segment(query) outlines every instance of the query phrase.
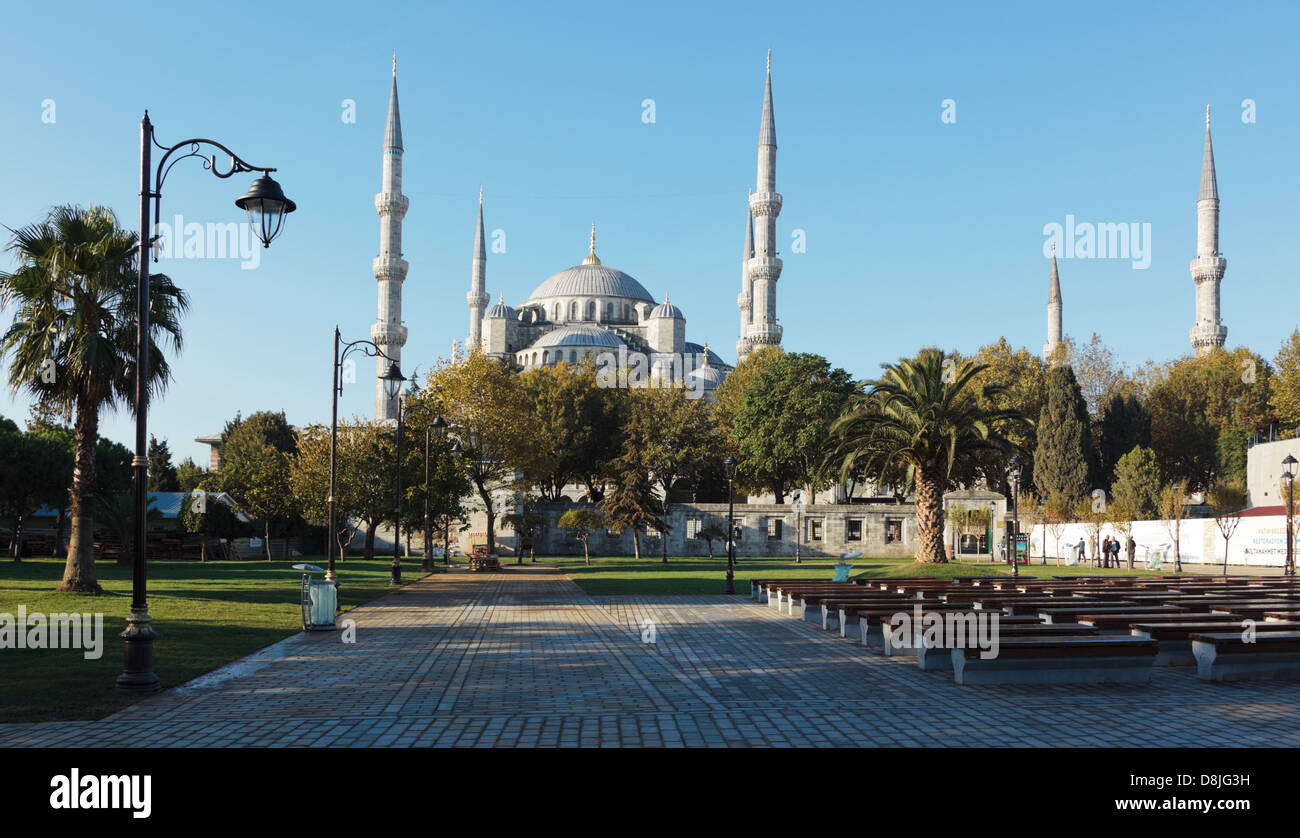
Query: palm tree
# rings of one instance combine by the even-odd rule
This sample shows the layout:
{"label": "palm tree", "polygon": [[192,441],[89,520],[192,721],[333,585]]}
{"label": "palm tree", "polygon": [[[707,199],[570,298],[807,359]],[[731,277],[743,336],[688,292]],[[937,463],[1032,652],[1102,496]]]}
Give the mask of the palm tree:
{"label": "palm tree", "polygon": [[[120,227],[114,214],[106,208],[62,206],[52,209],[44,221],[13,231],[8,248],[19,265],[13,273],[0,273],[0,305],[13,309],[13,322],[0,338],[0,357],[10,356],[9,383],[14,389],[25,389],[43,401],[75,408],[74,467],[70,492],[71,521],[70,544],[60,592],[98,592],[93,553],[95,460],[100,411],[123,404],[132,409],[136,373],[137,235]],[[172,375],[159,340],[178,352],[181,345],[179,318],[188,307],[188,296],[164,274],[152,274],[150,283],[149,392],[162,389]]]}
{"label": "palm tree", "polygon": [[882,366],[885,372],[879,380],[863,382],[841,416],[831,425],[835,443],[830,462],[844,478],[860,470],[883,483],[898,483],[903,476],[914,484],[918,539],[917,560],[926,563],[944,562],[942,495],[948,487],[989,476],[990,463],[1001,459],[1012,446],[1001,433],[1003,424],[1023,418],[1016,410],[990,410],[982,406],[1001,391],[995,384],[980,391],[971,382],[986,366],[950,357],[935,349],[925,349],[917,357]]}

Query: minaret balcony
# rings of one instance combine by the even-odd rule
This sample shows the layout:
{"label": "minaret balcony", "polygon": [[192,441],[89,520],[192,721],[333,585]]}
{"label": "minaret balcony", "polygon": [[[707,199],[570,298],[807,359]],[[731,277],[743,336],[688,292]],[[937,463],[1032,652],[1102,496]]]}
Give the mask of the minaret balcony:
{"label": "minaret balcony", "polygon": [[1199,281],[1206,279],[1221,279],[1226,271],[1226,259],[1219,255],[1199,255],[1190,261],[1189,268],[1192,275]]}
{"label": "minaret balcony", "polygon": [[783,263],[779,257],[769,256],[755,256],[748,261],[748,270],[751,281],[770,280],[774,282],[778,280],[782,271]]}
{"label": "minaret balcony", "polygon": [[773,323],[769,324],[753,324],[746,329],[745,338],[752,346],[767,345],[778,345],[781,341],[783,329],[780,325]]}
{"label": "minaret balcony", "polygon": [[466,296],[469,307],[474,308],[486,308],[490,300],[489,295],[484,292],[479,292],[469,291]]}
{"label": "minaret balcony", "polygon": [[749,198],[750,207],[755,217],[778,216],[782,206],[782,197],[779,193],[771,192],[757,192],[751,194]]}
{"label": "minaret balcony", "polygon": [[381,216],[395,216],[399,218],[404,217],[409,207],[409,200],[407,196],[399,193],[384,192],[375,195],[375,205],[377,213]]}
{"label": "minaret balcony", "polygon": [[409,264],[405,259],[380,256],[372,260],[372,268],[377,281],[392,281],[403,282],[409,269]]}
{"label": "minaret balcony", "polygon": [[1226,341],[1227,328],[1222,325],[1201,324],[1189,329],[1189,338],[1194,347],[1198,348],[1217,347],[1223,346]]}
{"label": "minaret balcony", "polygon": [[382,346],[402,346],[406,343],[408,331],[406,327],[398,324],[374,323],[370,329],[371,340],[376,344]]}

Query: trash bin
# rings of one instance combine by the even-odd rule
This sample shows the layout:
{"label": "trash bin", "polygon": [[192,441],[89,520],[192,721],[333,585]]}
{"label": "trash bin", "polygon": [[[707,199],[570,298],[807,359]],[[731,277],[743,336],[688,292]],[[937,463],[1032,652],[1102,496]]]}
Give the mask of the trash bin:
{"label": "trash bin", "polygon": [[311,574],[315,572],[324,572],[322,568],[308,564],[294,564],[293,569],[303,571],[300,602],[302,625],[303,631],[335,630],[335,614],[337,610],[337,588],[334,582],[322,580],[318,581],[312,578]]}

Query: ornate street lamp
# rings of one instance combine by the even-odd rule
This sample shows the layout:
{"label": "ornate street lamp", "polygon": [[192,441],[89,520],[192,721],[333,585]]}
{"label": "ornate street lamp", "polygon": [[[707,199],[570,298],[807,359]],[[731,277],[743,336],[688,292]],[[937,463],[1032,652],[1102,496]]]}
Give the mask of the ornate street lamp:
{"label": "ornate street lamp", "polygon": [[734,576],[735,554],[734,494],[734,481],[738,462],[734,456],[728,455],[723,461],[724,470],[728,481],[729,490],[728,513],[728,563],[724,590],[724,594],[735,594]]}
{"label": "ornate street lamp", "polygon": [[[444,566],[449,568],[449,538],[451,519],[450,513],[445,517],[444,536]],[[464,450],[458,441],[453,440],[449,453],[453,459],[458,459],[463,455]]]}
{"label": "ornate street lamp", "polygon": [[[136,358],[134,403],[136,418],[135,455],[133,461],[133,520],[132,599],[126,628],[120,636],[124,642],[124,670],[116,679],[116,689],[129,692],[151,692],[162,686],[153,668],[154,633],[147,607],[147,430],[149,363],[150,251],[157,240],[156,229],[159,221],[162,185],[174,164],[191,157],[203,160],[203,167],[222,180],[242,172],[262,172],[248,194],[236,200],[236,205],[259,218],[253,229],[266,248],[282,229],[285,215],[296,210],[296,204],[287,198],[269,174],[277,169],[251,165],[221,144],[208,139],[192,138],[167,148],[156,140],[153,125],[146,110],[141,123],[140,187],[136,331]],[[217,167],[217,154],[200,154],[204,146],[216,148],[231,159],[227,169]],[[155,169],[152,165],[153,146],[164,151]],[[184,148],[184,152],[173,159],[173,154]],[[150,209],[154,215],[150,226]]]}
{"label": "ornate street lamp", "polygon": [[1287,499],[1287,513],[1285,575],[1290,576],[1295,576],[1294,536],[1293,525],[1294,501],[1293,492],[1295,479],[1297,472],[1296,468],[1298,462],[1294,456],[1288,454],[1282,463],[1284,471],[1283,476],[1287,481],[1288,486]]}
{"label": "ornate street lamp", "polygon": [[385,392],[389,399],[396,402],[396,434],[394,530],[394,551],[389,586],[401,586],[400,527],[402,483],[402,471],[401,467],[403,426],[403,399],[399,397],[402,382],[406,380],[395,361],[392,361],[381,379],[384,383]]}
{"label": "ornate street lamp", "polygon": [[1014,455],[1009,462],[1009,476],[1012,484],[1013,494],[1013,532],[1011,538],[1009,538],[1010,556],[1013,568],[1013,576],[1018,578],[1018,537],[1019,533],[1018,522],[1018,496],[1023,465],[1023,459],[1018,455]]}
{"label": "ornate street lamp", "polygon": [[[333,342],[332,385],[332,409],[329,466],[329,486],[327,498],[328,518],[328,532],[326,580],[337,584],[335,560],[337,550],[336,537],[337,530],[335,497],[338,418],[338,402],[343,390],[343,362],[352,351],[360,351],[368,357],[381,357],[391,361],[393,360],[371,341],[362,339],[343,344],[339,330],[336,325]],[[389,390],[387,382],[384,389],[391,399],[397,390]]]}

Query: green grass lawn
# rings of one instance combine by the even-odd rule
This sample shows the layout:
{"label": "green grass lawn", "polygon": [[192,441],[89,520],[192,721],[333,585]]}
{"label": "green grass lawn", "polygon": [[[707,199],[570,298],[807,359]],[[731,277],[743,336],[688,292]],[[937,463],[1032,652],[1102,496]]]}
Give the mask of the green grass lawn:
{"label": "green grass lawn", "polygon": [[[310,557],[287,561],[193,562],[149,562],[148,605],[158,637],[155,643],[155,670],[166,687],[175,686],[264,647],[300,630],[299,589],[301,574],[290,566],[303,561],[324,566],[324,558]],[[86,661],[81,650],[0,649],[0,722],[100,718],[140,698],[115,692],[113,683],[123,667],[121,633],[130,604],[131,567],[107,562],[98,565],[99,580],[105,592],[97,596],[54,593],[61,579],[64,562],[57,559],[26,559],[20,563],[0,560],[0,611],[15,615],[20,604],[30,613],[103,613],[103,657]],[[370,561],[351,558],[338,564],[341,609],[348,610],[387,592],[392,558]],[[403,580],[409,582],[423,577],[418,558],[403,562]]]}
{"label": "green grass lawn", "polygon": [[[697,557],[671,557],[665,566],[658,557],[646,557],[640,560],[626,557],[593,557],[591,567],[585,566],[582,557],[539,557],[537,562],[558,566],[589,595],[716,594],[723,592],[727,558],[723,556],[712,559]],[[850,576],[948,578],[956,576],[1011,575],[1011,568],[1006,564],[985,562],[973,563],[917,564],[909,559],[863,557],[849,561],[854,566]],[[735,576],[737,593],[748,595],[752,578],[831,578],[837,559],[827,557],[807,558],[797,565],[792,558],[742,557],[736,565]],[[1152,575],[1147,572],[1036,564],[1020,566],[1020,576],[1049,577],[1059,575],[1127,574]]]}

